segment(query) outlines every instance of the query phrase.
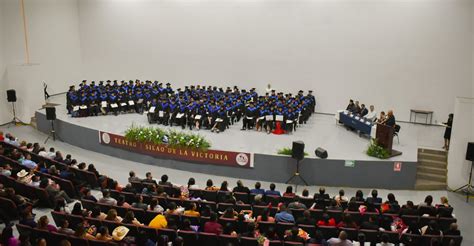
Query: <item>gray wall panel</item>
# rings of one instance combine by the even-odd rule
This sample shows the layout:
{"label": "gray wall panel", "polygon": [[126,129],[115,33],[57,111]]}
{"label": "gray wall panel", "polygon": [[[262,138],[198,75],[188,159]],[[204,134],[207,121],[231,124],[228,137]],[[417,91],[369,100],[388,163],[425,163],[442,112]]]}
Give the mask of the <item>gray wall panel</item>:
{"label": "gray wall panel", "polygon": [[[193,172],[273,182],[286,182],[296,169],[296,161],[289,157],[282,156],[258,154],[254,155],[254,169],[185,162],[177,160],[157,158],[128,151],[100,144],[97,130],[83,127],[59,120],[55,120],[56,133],[62,141],[89,150],[125,159],[142,163]],[[403,162],[401,172],[393,172],[394,161],[356,161],[355,167],[345,167],[345,160],[327,160],[308,158],[300,162],[300,175],[311,185],[339,186],[344,187],[376,188],[395,189],[413,189],[415,184],[417,166],[417,162]],[[40,112],[36,112],[38,130],[45,133],[49,133],[51,127],[44,114]]]}

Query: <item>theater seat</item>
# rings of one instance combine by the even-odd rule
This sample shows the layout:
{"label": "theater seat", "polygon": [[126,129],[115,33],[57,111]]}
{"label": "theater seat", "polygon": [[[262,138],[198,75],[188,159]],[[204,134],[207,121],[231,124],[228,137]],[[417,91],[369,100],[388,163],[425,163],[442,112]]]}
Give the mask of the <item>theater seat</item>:
{"label": "theater seat", "polygon": [[180,231],[182,230],[178,231],[178,236],[182,237],[184,241],[184,245],[198,245],[198,236],[196,232],[192,231]]}
{"label": "theater seat", "polygon": [[[445,235],[443,238],[443,240],[442,245],[444,246],[461,246],[462,240],[463,242],[463,237],[461,236],[453,236]],[[453,244],[453,245],[451,243],[452,240]]]}
{"label": "theater seat", "polygon": [[256,238],[246,237],[241,237],[241,246],[259,246],[258,242]]}
{"label": "theater seat", "polygon": [[198,235],[198,239],[199,245],[214,246],[218,246],[218,236],[212,233],[208,233],[200,232]]}

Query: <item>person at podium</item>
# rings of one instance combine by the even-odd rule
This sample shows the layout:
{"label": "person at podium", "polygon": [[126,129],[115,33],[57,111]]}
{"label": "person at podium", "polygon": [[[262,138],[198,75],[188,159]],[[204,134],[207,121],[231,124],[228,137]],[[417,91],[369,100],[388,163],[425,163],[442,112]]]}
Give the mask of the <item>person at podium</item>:
{"label": "person at podium", "polygon": [[387,115],[386,119],[383,124],[388,125],[386,126],[394,127],[396,124],[395,115],[394,117],[393,110],[389,110],[387,113]]}

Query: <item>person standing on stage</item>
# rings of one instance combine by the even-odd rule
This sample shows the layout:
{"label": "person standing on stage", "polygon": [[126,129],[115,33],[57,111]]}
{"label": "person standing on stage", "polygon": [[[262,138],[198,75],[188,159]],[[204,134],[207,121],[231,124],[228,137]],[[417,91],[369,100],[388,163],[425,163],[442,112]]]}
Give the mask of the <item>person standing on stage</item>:
{"label": "person standing on stage", "polygon": [[451,113],[448,118],[447,122],[446,122],[442,124],[446,127],[444,135],[444,144],[443,149],[447,150],[448,151],[449,149],[451,133],[452,129],[453,119],[454,115]]}

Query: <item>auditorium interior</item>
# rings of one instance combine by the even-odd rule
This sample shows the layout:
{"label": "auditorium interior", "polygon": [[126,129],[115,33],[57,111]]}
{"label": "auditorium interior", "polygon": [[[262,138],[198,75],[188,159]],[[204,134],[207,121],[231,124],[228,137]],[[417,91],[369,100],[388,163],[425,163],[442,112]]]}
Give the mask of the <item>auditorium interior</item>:
{"label": "auditorium interior", "polygon": [[427,0],[419,1],[383,0],[95,0],[0,0],[0,245],[362,245],[474,245],[474,191],[472,184],[474,153],[474,0]]}

